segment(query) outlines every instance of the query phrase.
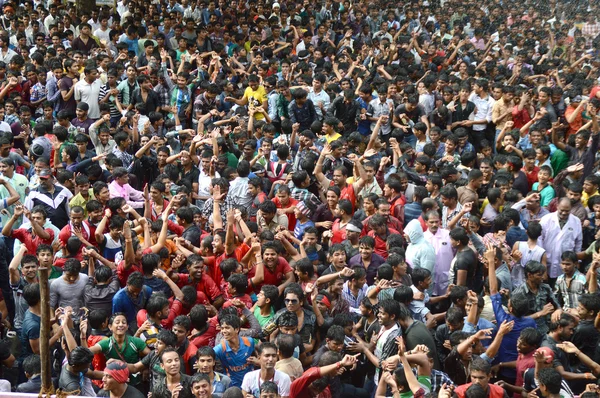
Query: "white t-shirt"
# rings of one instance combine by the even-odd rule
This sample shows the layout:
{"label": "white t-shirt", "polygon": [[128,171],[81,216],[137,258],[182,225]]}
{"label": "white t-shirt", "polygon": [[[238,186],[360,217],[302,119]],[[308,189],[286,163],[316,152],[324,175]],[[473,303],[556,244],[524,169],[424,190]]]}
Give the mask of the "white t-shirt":
{"label": "white t-shirt", "polygon": [[[245,392],[253,394],[255,398],[259,398],[260,394],[260,386],[267,380],[260,380],[260,369],[248,373],[244,376],[241,388]],[[278,387],[280,397],[289,397],[291,381],[289,376],[281,371],[275,370],[275,374],[272,380]]]}

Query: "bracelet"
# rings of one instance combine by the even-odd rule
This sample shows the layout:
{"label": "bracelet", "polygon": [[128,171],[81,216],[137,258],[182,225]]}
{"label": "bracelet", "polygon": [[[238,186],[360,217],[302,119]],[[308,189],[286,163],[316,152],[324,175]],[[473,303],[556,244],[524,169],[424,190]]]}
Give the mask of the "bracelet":
{"label": "bracelet", "polygon": [[341,368],[341,362],[337,362],[336,364],[336,368],[339,369]]}

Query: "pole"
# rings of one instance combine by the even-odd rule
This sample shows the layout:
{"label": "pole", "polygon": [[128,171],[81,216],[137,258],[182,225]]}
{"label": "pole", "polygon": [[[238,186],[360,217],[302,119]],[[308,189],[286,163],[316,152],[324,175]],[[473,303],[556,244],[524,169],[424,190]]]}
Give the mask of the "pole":
{"label": "pole", "polygon": [[49,268],[39,268],[39,281],[41,301],[41,316],[40,337],[39,341],[40,347],[42,391],[49,395],[53,392],[53,386],[51,378],[51,366],[49,346],[49,342],[51,337],[50,318],[50,304],[49,283],[48,279],[49,275]]}

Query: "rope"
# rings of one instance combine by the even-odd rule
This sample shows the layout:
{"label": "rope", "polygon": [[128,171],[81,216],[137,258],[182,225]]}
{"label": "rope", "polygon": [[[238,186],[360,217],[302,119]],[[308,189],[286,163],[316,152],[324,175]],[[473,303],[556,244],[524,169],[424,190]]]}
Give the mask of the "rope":
{"label": "rope", "polygon": [[55,395],[55,398],[66,398],[69,396],[75,396],[79,395],[81,391],[80,390],[68,391],[68,392],[61,389],[59,389],[55,391],[54,386],[51,384],[49,389],[45,389],[45,387],[42,387],[38,396],[40,398],[51,398],[52,395]]}

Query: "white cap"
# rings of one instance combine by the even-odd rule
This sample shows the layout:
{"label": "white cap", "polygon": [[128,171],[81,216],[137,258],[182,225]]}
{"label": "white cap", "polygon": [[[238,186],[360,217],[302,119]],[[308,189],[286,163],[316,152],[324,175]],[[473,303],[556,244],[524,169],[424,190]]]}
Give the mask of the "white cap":
{"label": "white cap", "polygon": [[275,3],[274,2],[272,6],[273,10],[275,8],[280,8],[280,4],[276,2]]}

